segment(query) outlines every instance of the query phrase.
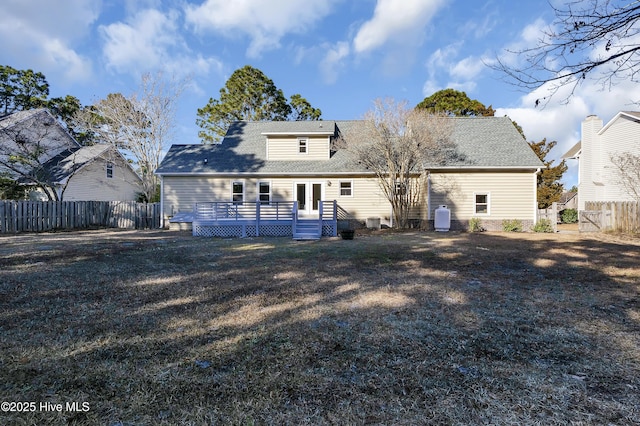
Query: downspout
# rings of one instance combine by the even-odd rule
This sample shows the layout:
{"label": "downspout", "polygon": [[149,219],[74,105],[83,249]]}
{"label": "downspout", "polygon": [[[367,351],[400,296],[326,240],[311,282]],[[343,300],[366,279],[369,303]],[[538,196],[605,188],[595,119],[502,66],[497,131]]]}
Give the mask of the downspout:
{"label": "downspout", "polygon": [[431,176],[430,171],[427,171],[427,220],[431,220]]}
{"label": "downspout", "polygon": [[160,209],[161,219],[160,223],[161,225],[161,229],[165,229],[165,224],[164,203],[164,186],[163,175],[160,175],[160,193],[161,191],[160,198]]}
{"label": "downspout", "polygon": [[534,206],[533,213],[533,221],[534,227],[537,223],[538,210],[537,195],[537,177],[540,172],[541,172],[541,168],[537,168],[536,172],[532,175],[534,176],[533,183],[534,188],[533,195],[534,193],[533,208]]}

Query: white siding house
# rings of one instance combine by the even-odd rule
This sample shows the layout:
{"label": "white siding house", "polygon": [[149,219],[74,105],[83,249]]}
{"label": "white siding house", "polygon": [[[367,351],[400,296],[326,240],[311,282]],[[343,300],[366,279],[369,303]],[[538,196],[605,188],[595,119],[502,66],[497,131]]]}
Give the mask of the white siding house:
{"label": "white siding house", "polygon": [[612,155],[627,154],[640,155],[640,112],[618,112],[605,126],[601,119],[594,115],[589,116],[582,122],[581,129],[582,139],[562,157],[578,160],[578,209],[584,210],[586,201],[636,201],[634,197],[625,190],[611,160]]}

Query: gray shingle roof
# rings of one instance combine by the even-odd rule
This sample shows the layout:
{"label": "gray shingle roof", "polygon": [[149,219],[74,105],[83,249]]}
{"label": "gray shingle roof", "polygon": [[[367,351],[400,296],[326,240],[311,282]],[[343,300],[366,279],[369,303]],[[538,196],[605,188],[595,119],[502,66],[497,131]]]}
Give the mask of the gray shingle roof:
{"label": "gray shingle roof", "polygon": [[[343,149],[337,150],[328,160],[308,161],[285,161],[267,160],[266,145],[266,135],[272,133],[306,134],[305,132],[325,131],[329,129],[346,134],[361,121],[254,122],[243,122],[232,123],[221,145],[192,144],[188,145],[173,145],[164,158],[156,172],[161,175],[182,174],[313,174],[362,173],[367,171],[355,163],[349,153]],[[456,143],[459,158],[445,167],[458,168],[535,168],[544,166],[507,117],[479,117],[477,118],[451,118],[454,122],[453,138]]]}
{"label": "gray shingle roof", "polygon": [[455,120],[453,128],[453,138],[462,157],[457,161],[450,163],[447,167],[460,167],[471,168],[475,167],[486,168],[494,167],[499,168],[519,167],[528,168],[544,167],[542,163],[534,152],[515,127],[509,117],[474,117],[464,118],[460,117],[450,119]]}
{"label": "gray shingle roof", "polygon": [[56,182],[62,182],[73,174],[78,170],[102,155],[107,151],[114,149],[111,145],[105,144],[97,144],[92,146],[85,146],[71,150],[65,150],[44,164],[45,169],[48,171],[51,181]]}
{"label": "gray shingle roof", "polygon": [[41,120],[48,118],[53,120],[53,118],[47,110],[43,108],[38,108],[40,109],[36,109],[19,111],[0,117],[0,129],[8,128],[12,127],[17,124],[26,120],[39,116]]}

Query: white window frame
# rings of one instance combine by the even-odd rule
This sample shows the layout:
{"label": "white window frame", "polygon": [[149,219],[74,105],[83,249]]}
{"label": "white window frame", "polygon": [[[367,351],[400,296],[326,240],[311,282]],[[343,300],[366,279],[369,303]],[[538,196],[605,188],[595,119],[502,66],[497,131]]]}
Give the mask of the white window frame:
{"label": "white window frame", "polygon": [[[489,216],[491,209],[491,196],[490,192],[479,191],[474,193],[473,198],[473,214],[479,216]],[[477,196],[486,196],[486,203],[478,203],[477,200]],[[478,212],[478,206],[484,205],[486,204],[486,212]]]}
{"label": "white window frame", "polygon": [[[232,180],[231,183],[231,202],[234,204],[242,205],[244,203],[245,199],[246,186],[244,180]],[[234,196],[240,194],[234,191],[234,187],[237,183],[238,184],[242,185],[242,194],[241,192],[242,199],[239,201],[235,201]]]}
{"label": "white window frame", "polygon": [[298,139],[297,137],[298,145],[298,154],[303,155],[307,155],[309,151],[309,138],[305,137],[299,137]]}
{"label": "white window frame", "polygon": [[[338,182],[339,196],[342,197],[353,197],[354,188],[353,187],[353,180],[341,180]],[[349,184],[349,194],[343,194],[342,191],[342,184],[345,183]]]}
{"label": "white window frame", "polygon": [[106,165],[106,178],[108,179],[112,179],[114,175],[114,164],[111,162],[107,162]]}
{"label": "white window frame", "polygon": [[[262,205],[270,205],[272,200],[272,185],[271,181],[267,181],[263,180],[257,182],[256,193],[256,202],[260,203]],[[268,201],[264,202],[260,199],[261,195],[263,195],[264,194],[260,191],[262,183],[268,185]]]}

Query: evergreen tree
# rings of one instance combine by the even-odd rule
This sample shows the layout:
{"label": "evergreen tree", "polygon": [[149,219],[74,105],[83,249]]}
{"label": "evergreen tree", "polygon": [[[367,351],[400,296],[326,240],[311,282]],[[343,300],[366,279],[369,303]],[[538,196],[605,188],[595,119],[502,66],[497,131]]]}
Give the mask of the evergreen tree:
{"label": "evergreen tree", "polygon": [[563,184],[559,181],[568,168],[564,159],[557,166],[553,166],[554,160],[545,160],[547,155],[550,151],[557,143],[556,141],[547,142],[546,138],[539,142],[529,142],[529,144],[538,157],[544,164],[545,166],[537,176],[537,196],[538,208],[543,209],[547,208],[559,200],[564,190]]}
{"label": "evergreen tree", "polygon": [[415,107],[419,109],[424,109],[428,112],[436,114],[441,113],[452,116],[468,117],[469,116],[494,116],[495,111],[491,106],[487,107],[477,100],[470,99],[465,92],[455,90],[455,89],[448,88],[437,92],[426,98]]}
{"label": "evergreen tree", "polygon": [[291,97],[291,104],[288,103],[282,91],[260,70],[247,65],[235,71],[220,90],[220,99],[211,98],[205,106],[198,109],[196,123],[202,128],[198,135],[204,143],[216,143],[222,140],[229,126],[232,122],[240,120],[263,121],[274,121],[320,119],[321,111],[312,107],[307,100],[296,94]]}

